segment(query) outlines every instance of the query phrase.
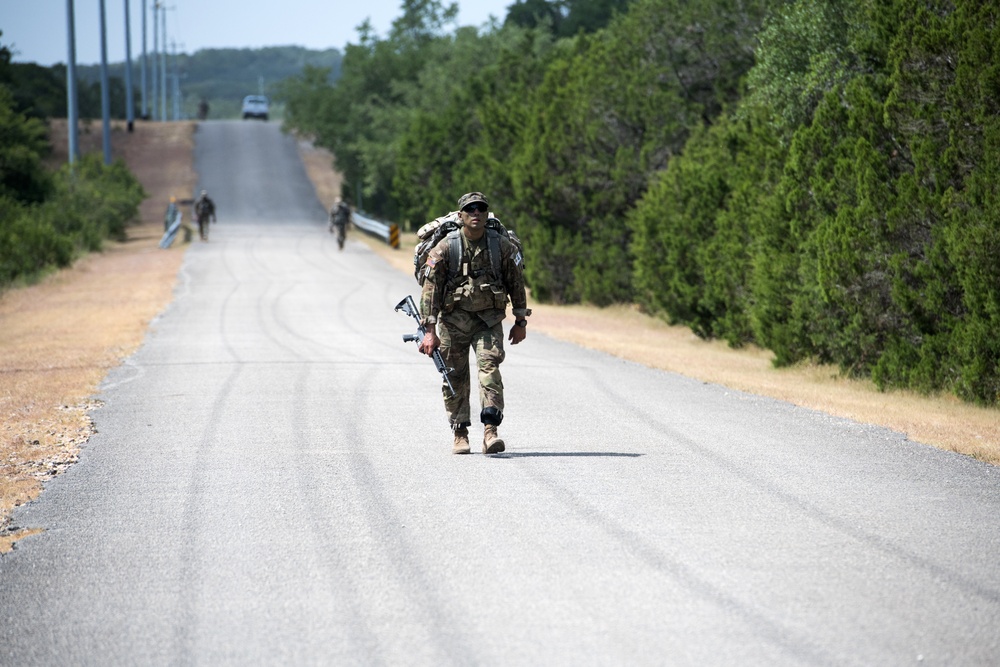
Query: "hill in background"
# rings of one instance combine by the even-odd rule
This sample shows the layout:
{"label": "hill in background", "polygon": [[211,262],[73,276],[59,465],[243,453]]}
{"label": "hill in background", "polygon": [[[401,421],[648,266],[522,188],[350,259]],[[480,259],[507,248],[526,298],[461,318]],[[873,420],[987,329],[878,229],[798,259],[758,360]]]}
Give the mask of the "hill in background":
{"label": "hill in background", "polygon": [[[196,118],[200,101],[205,100],[209,106],[209,118],[239,118],[242,97],[249,94],[270,94],[275,84],[300,72],[306,65],[330,69],[330,83],[340,78],[342,54],[338,49],[310,50],[296,45],[255,49],[202,49],[190,55],[182,53],[167,56],[167,119],[174,119],[174,92],[179,91],[177,102],[180,118]],[[66,67],[61,64],[50,67],[42,67],[33,63],[11,63],[13,90],[22,110],[37,117],[66,117]],[[100,118],[100,65],[77,65],[80,117],[85,118]],[[125,63],[109,63],[111,110],[113,118],[125,119]],[[136,115],[141,117],[141,53],[133,56],[132,75]],[[147,68],[147,100],[152,105],[152,56],[150,53]],[[272,108],[272,117],[281,118],[282,106],[278,104]]]}

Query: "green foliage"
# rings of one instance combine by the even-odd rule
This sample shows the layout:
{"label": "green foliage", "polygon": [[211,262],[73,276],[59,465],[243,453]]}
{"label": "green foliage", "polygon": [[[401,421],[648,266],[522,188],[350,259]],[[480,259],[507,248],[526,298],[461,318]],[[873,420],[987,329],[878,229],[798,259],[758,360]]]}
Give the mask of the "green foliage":
{"label": "green foliage", "polygon": [[[569,283],[546,286],[557,300],[570,300],[571,293],[597,304],[632,300],[633,292],[627,276],[622,281],[621,266],[630,266],[631,258],[605,264],[593,261],[607,252],[603,244],[610,239],[623,249],[630,247],[630,230],[625,221],[630,209],[645,191],[651,175],[666,167],[671,156],[681,152],[692,128],[720,114],[724,104],[738,98],[740,79],[752,64],[752,36],[763,15],[763,3],[737,1],[709,4],[661,0],[640,0],[605,30],[576,43],[575,48],[549,64],[543,83],[529,101],[528,119],[510,166],[515,200],[532,203],[526,224],[558,225],[579,238],[580,256],[561,258],[571,264],[557,274],[585,282],[586,286]],[[528,248],[534,260],[547,248]]]}
{"label": "green foliage", "polygon": [[18,280],[29,279],[51,267],[65,267],[79,254],[100,250],[106,237],[124,241],[126,224],[137,216],[139,204],[146,195],[141,186],[120,160],[108,167],[97,154],[90,154],[75,163],[72,169],[67,165],[55,175],[53,191],[45,201],[28,204],[0,195],[0,286],[7,286]]}
{"label": "green foliage", "polygon": [[[552,285],[573,285],[572,267],[582,251],[580,238],[564,228],[539,225],[525,225],[519,233],[528,255],[525,264],[525,274],[527,282],[532,286],[532,295],[534,299],[556,303],[578,299],[580,295],[565,290],[557,292],[550,290]],[[546,248],[546,252],[533,256],[534,249]]]}
{"label": "green foliage", "polygon": [[60,72],[60,68],[47,68],[32,63],[28,64],[17,63],[10,66],[10,87],[14,95],[15,108],[29,117],[37,118],[66,117],[67,100],[65,71]]}
{"label": "green foliage", "polygon": [[126,239],[126,225],[137,217],[139,204],[147,196],[143,188],[120,159],[109,165],[105,165],[97,154],[89,154],[77,161],[73,167],[65,165],[60,172],[57,181],[56,193],[51,203],[57,206],[63,215],[53,223],[56,231],[73,239],[75,246],[84,251],[100,251],[104,239],[109,238],[121,241]]}
{"label": "green foliage", "polygon": [[504,27],[443,33],[445,11],[437,2],[405,2],[405,20],[383,41],[363,27],[361,45],[348,47],[341,80],[331,86],[329,72],[306,70],[289,84],[289,118],[331,148],[348,177],[348,194],[361,189],[367,208],[419,224],[451,209],[462,191],[483,190],[505,223],[516,228],[526,248],[526,275],[534,299],[559,303],[636,301],[647,311],[737,346],[751,341],[772,350],[779,365],[811,360],[836,363],[846,374],[871,378],[881,387],[953,392],[965,399],[995,406],[1000,398],[1000,191],[1000,58],[995,6],[970,0],[860,2],[757,0],[520,1],[511,6]]}
{"label": "green foliage", "polygon": [[900,0],[896,17],[901,26],[890,52],[893,88],[886,102],[886,111],[900,140],[899,157],[912,166],[902,181],[906,196],[891,214],[907,245],[894,295],[913,320],[917,334],[908,357],[898,352],[880,361],[874,372],[876,380],[887,386],[913,386],[925,390],[950,389],[965,399],[988,404],[1000,403],[1000,349],[995,332],[1000,330],[1000,278],[995,257],[1000,244],[1000,217],[996,202],[997,161],[1000,64],[996,8],[970,1],[939,8]]}
{"label": "green foliage", "polygon": [[73,240],[59,234],[54,228],[51,220],[54,209],[48,208],[43,211],[39,206],[30,207],[4,196],[0,196],[0,220],[4,220],[0,228],[0,287],[8,286],[18,280],[37,275],[49,267],[68,265],[73,256]]}
{"label": "green foliage", "polygon": [[758,37],[759,44],[756,50],[756,61],[747,78],[748,92],[743,101],[743,109],[768,112],[777,131],[786,138],[799,127],[809,122],[813,112],[825,93],[844,83],[863,70],[864,59],[857,49],[851,49],[852,42],[866,38],[867,23],[861,20],[860,5],[853,0],[804,0],[777,7],[768,17]]}
{"label": "green foliage", "polygon": [[513,4],[508,6],[506,25],[532,29],[541,27],[556,37],[572,37],[580,34],[593,33],[607,26],[617,14],[625,13],[633,0],[518,0]]}
{"label": "green foliage", "polygon": [[761,202],[776,184],[784,156],[776,137],[763,119],[739,120],[727,113],[711,126],[695,130],[682,155],[675,157],[631,213],[629,222],[633,230],[634,266],[637,302],[648,312],[663,316],[671,322],[688,324],[700,337],[722,337],[735,346],[751,340],[749,286],[759,237],[753,232],[753,220],[759,213]]}
{"label": "green foliage", "polygon": [[0,196],[27,203],[43,201],[51,189],[50,178],[43,168],[41,158],[49,149],[44,125],[37,119],[27,117],[15,110],[14,97],[4,84],[0,84]]}
{"label": "green foliage", "polygon": [[997,83],[996,13],[971,2],[931,8],[926,3],[902,1],[868,10],[866,36],[884,35],[890,40],[882,55],[862,39],[868,63],[885,62],[885,67],[833,88],[818,106],[810,124],[796,129],[786,170],[770,208],[780,212],[758,229],[764,251],[753,279],[755,333],[759,342],[774,350],[780,364],[810,357],[835,362],[848,373],[872,377],[880,387],[908,387],[924,391],[950,390],[967,399],[995,405],[1000,387],[1000,349],[989,331],[998,331],[996,250],[1000,241],[1000,217],[996,208]]}
{"label": "green foliage", "polygon": [[525,30],[507,25],[503,30],[481,34],[465,27],[456,33],[454,42],[443,40],[437,44],[443,52],[427,64],[418,81],[413,121],[402,138],[392,196],[403,205],[404,216],[415,226],[454,208],[459,195],[473,190],[487,192],[494,209],[508,227],[516,227],[517,212],[509,165],[522,137],[521,129],[528,121],[530,110],[522,103],[540,83],[554,46],[551,36],[545,30]]}
{"label": "green foliage", "polygon": [[345,174],[344,196],[367,211],[385,217],[398,218],[401,206],[391,195],[400,153],[404,148],[403,136],[414,124],[417,116],[434,102],[420,87],[419,79],[426,64],[449,55],[449,50],[440,48],[451,40],[444,31],[444,26],[455,21],[457,5],[445,6],[437,0],[403,0],[403,15],[397,18],[387,39],[378,39],[367,22],[360,27],[360,43],[347,45],[343,61],[343,74],[334,86],[323,85],[313,73],[282,92],[293,115],[288,126],[312,133],[318,144],[330,149],[336,155],[336,166]]}

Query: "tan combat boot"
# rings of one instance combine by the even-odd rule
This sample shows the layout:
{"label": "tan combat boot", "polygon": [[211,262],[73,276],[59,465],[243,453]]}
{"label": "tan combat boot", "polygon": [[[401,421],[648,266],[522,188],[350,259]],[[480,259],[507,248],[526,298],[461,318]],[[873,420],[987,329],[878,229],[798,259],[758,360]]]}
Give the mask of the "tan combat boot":
{"label": "tan combat boot", "polygon": [[505,444],[503,440],[498,437],[496,425],[492,425],[486,424],[484,428],[483,454],[493,454],[505,451]]}
{"label": "tan combat boot", "polygon": [[469,454],[471,451],[467,427],[462,427],[454,429],[454,435],[453,454]]}

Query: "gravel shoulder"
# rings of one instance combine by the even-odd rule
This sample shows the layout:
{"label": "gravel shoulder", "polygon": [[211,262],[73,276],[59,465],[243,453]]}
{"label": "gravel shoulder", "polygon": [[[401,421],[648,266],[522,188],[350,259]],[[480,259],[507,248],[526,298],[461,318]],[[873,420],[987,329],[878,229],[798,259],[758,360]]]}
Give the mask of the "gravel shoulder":
{"label": "gravel shoulder", "polygon": [[[0,554],[10,551],[17,539],[40,529],[11,525],[12,509],[39,496],[45,481],[72,464],[94,430],[88,414],[104,376],[137,349],[156,317],[170,302],[186,245],[181,238],[169,250],[158,249],[164,209],[170,197],[191,198],[198,179],[192,164],[196,122],[172,123],[138,123],[132,135],[116,124],[112,141],[114,156],[123,158],[150,194],[140,211],[140,221],[130,228],[128,242],[109,244],[104,252],[89,256],[31,286],[8,290],[0,295],[0,549]],[[529,329],[642,364],[738,390],[784,400],[803,407],[904,432],[911,439],[995,464],[1000,463],[1000,411],[969,406],[951,397],[925,397],[906,392],[879,393],[870,383],[840,378],[835,368],[811,365],[775,370],[769,352],[754,348],[734,350],[721,343],[700,340],[686,328],[670,326],[631,307],[550,306],[534,304]],[[299,150],[320,200],[328,209],[340,188],[340,176],[332,170],[330,154],[303,141]],[[412,271],[413,234],[405,235],[398,251],[353,231],[388,263],[405,272]],[[65,159],[65,126],[55,122],[52,129],[56,162]],[[91,127],[80,136],[83,150],[100,150],[100,127]]]}

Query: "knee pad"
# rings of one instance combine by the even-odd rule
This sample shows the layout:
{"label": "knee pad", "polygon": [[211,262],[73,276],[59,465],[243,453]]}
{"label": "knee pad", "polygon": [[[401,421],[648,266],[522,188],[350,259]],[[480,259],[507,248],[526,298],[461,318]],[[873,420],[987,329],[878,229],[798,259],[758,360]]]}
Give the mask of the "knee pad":
{"label": "knee pad", "polygon": [[480,419],[483,424],[498,426],[502,423],[503,417],[502,411],[495,407],[486,407],[481,412]]}

